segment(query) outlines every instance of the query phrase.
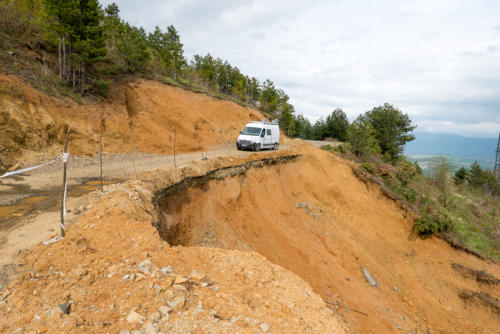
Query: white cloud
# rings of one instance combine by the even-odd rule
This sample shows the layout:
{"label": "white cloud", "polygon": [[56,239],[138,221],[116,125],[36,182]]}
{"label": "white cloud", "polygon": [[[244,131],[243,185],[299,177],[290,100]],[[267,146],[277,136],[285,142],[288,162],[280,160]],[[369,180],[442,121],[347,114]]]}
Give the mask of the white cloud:
{"label": "white cloud", "polygon": [[180,32],[187,56],[210,53],[227,60],[247,74],[255,76],[262,81],[269,78],[286,91],[298,111],[314,120],[328,113],[338,106],[343,108],[351,119],[379,104],[390,102],[409,114],[419,126],[419,130],[436,129],[473,136],[477,135],[495,137],[500,129],[500,72],[500,2],[493,0],[407,0],[363,1],[359,0],[267,1],[203,1],[185,0],[140,2],[122,0],[118,2],[123,19],[152,31],[156,24],[164,28],[172,23]]}

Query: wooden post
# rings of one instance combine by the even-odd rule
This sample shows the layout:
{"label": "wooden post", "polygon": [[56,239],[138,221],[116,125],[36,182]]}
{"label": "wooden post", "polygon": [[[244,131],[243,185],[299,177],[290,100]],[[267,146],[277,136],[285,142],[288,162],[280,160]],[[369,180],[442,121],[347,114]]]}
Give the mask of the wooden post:
{"label": "wooden post", "polygon": [[174,128],[174,144],[173,148],[174,158],[174,167],[176,167],[176,128]]}
{"label": "wooden post", "polygon": [[67,153],[67,149],[69,138],[70,132],[70,128],[68,128],[67,133],[66,139],[64,147],[63,162],[63,183],[61,207],[60,218],[61,236],[65,238],[64,221],[65,209],[66,187],[66,180],[67,176],[66,171],[66,159],[65,157]]}
{"label": "wooden post", "polygon": [[103,181],[102,162],[102,134],[100,137],[100,187],[102,193],[103,191]]}

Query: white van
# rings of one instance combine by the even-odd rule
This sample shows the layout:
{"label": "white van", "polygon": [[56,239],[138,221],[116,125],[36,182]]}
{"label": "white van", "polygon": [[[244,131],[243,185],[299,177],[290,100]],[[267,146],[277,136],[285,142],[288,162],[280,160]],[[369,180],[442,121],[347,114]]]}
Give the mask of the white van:
{"label": "white van", "polygon": [[275,149],[279,148],[280,138],[280,133],[278,121],[274,120],[270,123],[266,120],[262,121],[253,121],[247,124],[243,130],[241,131],[236,143],[238,150],[246,149],[250,149],[254,151],[259,151],[264,148]]}

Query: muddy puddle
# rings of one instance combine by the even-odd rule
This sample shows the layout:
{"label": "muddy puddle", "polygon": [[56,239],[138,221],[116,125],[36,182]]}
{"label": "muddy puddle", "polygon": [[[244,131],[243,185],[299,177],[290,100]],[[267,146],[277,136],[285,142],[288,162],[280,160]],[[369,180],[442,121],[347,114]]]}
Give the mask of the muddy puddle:
{"label": "muddy puddle", "polygon": [[[13,226],[24,217],[33,213],[40,213],[53,210],[60,208],[61,194],[61,189],[53,189],[29,194],[29,197],[26,196],[26,190],[21,186],[12,190],[17,194],[19,194],[22,199],[18,200],[11,204],[7,205],[0,205],[0,231],[8,229]],[[67,197],[78,197],[82,195],[96,190],[100,190],[100,180],[92,179],[88,179],[77,185],[69,186],[68,189]],[[103,185],[106,185],[121,182],[118,180],[103,180]]]}

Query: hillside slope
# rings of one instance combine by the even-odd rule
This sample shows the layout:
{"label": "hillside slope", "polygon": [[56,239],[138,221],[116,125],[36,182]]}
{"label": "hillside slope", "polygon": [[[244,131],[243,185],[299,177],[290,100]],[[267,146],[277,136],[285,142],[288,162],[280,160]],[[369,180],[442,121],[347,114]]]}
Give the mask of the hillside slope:
{"label": "hillside slope", "polygon": [[[229,158],[197,162],[186,168],[145,174],[138,180],[132,180],[120,185],[105,186],[105,193],[91,193],[83,201],[85,209],[68,231],[65,239],[49,245],[38,245],[20,254],[15,267],[20,276],[10,282],[0,294],[0,332],[95,333],[140,330],[152,333],[345,333],[345,327],[306,282],[283,268],[272,264],[262,256],[255,253],[200,247],[171,247],[161,239],[153,224],[156,215],[152,200],[155,191],[181,181],[184,177],[201,175],[218,168],[243,163],[258,157],[254,155],[248,159]],[[61,312],[60,304],[69,306],[66,313]],[[272,152],[273,157],[287,152]]]}
{"label": "hillside slope", "polygon": [[[217,247],[259,252],[272,262],[292,271],[308,282],[325,301],[346,306],[344,317],[361,333],[419,332],[458,333],[494,333],[500,328],[499,307],[500,287],[498,279],[494,285],[480,280],[472,273],[485,270],[499,277],[500,269],[497,264],[485,262],[455,249],[443,241],[435,238],[422,239],[413,233],[413,214],[402,209],[392,200],[384,196],[378,186],[363,182],[354,175],[353,164],[295,140],[293,151],[304,155],[297,162],[260,169],[251,169],[245,175],[216,180],[176,192],[162,201],[160,227],[162,237],[173,245]],[[378,287],[370,286],[363,275],[362,266],[377,280]],[[492,297],[493,303],[489,304],[479,295],[467,295],[479,291]],[[348,312],[351,308],[360,312]]]}
{"label": "hillside slope", "polygon": [[80,104],[72,100],[51,97],[31,88],[14,76],[0,75],[0,167],[0,171],[10,168],[48,160],[61,151],[67,126],[72,128],[69,152],[73,154],[95,154],[98,150],[99,135],[103,135],[104,151],[112,153],[140,151],[150,153],[173,154],[174,130],[176,134],[176,152],[195,151],[217,145],[221,145],[230,140],[234,141],[242,126],[250,120],[265,119],[259,112],[251,108],[246,108],[232,102],[214,98],[153,81],[134,78],[112,86],[108,100],[100,102],[85,101]]}

